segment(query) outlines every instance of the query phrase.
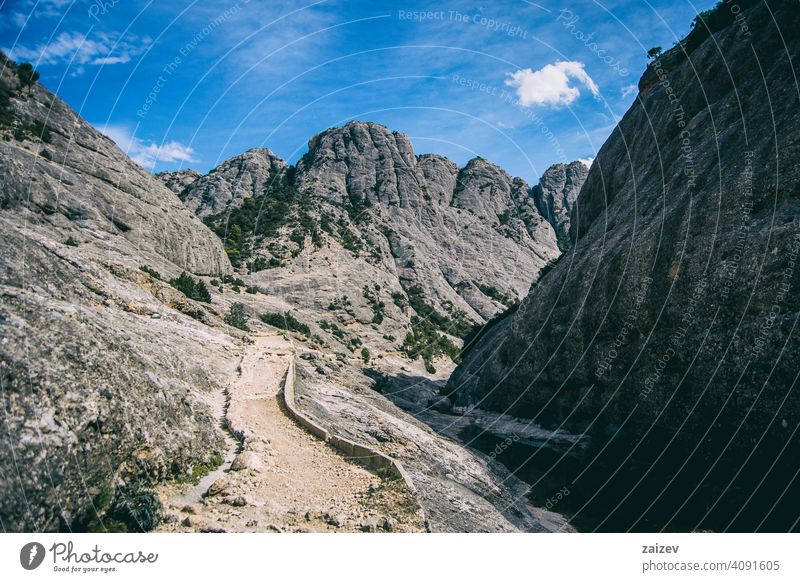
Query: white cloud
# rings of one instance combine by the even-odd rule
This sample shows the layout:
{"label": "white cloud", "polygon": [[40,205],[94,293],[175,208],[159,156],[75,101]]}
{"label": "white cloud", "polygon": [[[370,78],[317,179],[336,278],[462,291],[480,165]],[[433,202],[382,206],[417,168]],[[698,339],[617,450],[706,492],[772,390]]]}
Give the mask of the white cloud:
{"label": "white cloud", "polygon": [[591,168],[592,165],[595,159],[594,157],[589,157],[585,158],[579,158],[576,160],[584,164],[587,168]]}
{"label": "white cloud", "polygon": [[626,86],[621,89],[621,94],[622,98],[626,98],[638,92],[638,86],[634,84],[631,84]]}
{"label": "white cloud", "polygon": [[506,80],[506,85],[516,88],[516,92],[522,106],[542,105],[559,106],[569,105],[580,96],[580,89],[570,83],[574,80],[584,85],[595,97],[599,97],[599,88],[586,72],[583,63],[574,61],[558,61],[553,64],[549,64],[536,71],[529,68],[507,74],[510,78]]}
{"label": "white cloud", "polygon": [[154,142],[147,142],[134,136],[127,127],[116,125],[107,125],[99,130],[113,141],[135,162],[146,169],[152,170],[157,163],[198,162],[193,149],[176,141],[167,142],[159,146]]}
{"label": "white cloud", "polygon": [[50,42],[31,47],[17,46],[6,51],[12,59],[20,61],[31,61],[38,65],[49,65],[61,63],[71,63],[75,65],[107,65],[129,62],[132,57],[140,54],[145,51],[151,42],[149,38],[139,39],[135,36],[129,35],[124,39],[116,41],[113,35],[99,34],[94,38],[89,38],[79,32],[63,32]]}

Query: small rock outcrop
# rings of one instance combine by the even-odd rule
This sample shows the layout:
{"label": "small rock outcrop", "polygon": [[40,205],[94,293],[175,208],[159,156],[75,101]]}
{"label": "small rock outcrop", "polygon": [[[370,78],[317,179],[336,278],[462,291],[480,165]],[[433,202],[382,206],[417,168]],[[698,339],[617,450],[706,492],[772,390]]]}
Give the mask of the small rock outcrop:
{"label": "small rock outcrop", "polygon": [[164,185],[180,197],[186,188],[202,176],[201,173],[193,169],[184,169],[176,171],[170,171],[160,172],[155,175]]}

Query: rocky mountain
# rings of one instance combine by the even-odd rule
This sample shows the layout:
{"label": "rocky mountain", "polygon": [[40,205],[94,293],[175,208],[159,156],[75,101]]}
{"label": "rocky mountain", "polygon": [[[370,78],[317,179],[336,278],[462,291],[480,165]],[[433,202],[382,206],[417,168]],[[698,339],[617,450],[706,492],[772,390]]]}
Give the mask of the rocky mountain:
{"label": "rocky mountain", "polygon": [[568,249],[573,244],[569,237],[570,219],[570,214],[588,174],[589,169],[583,161],[578,161],[568,164],[556,164],[547,169],[542,176],[539,183],[532,189],[535,203],[541,214],[548,220],[555,230],[559,245],[562,250]]}
{"label": "rocky mountain", "polygon": [[551,477],[568,484],[573,493],[564,507],[593,529],[699,529],[759,531],[797,529],[797,465],[800,410],[796,387],[798,343],[800,223],[800,146],[800,96],[794,79],[800,50],[800,15],[796,2],[772,0],[765,2],[724,3],[700,16],[685,41],[658,57],[641,76],[638,98],[601,149],[572,210],[569,231],[575,247],[538,281],[516,311],[490,328],[449,380],[447,393],[460,404],[475,403],[528,418],[544,426],[587,435],[591,448],[562,456],[550,465]]}
{"label": "rocky mountain", "polygon": [[[480,157],[472,160],[463,168],[438,155],[416,155],[407,136],[373,123],[352,122],[313,137],[303,158],[291,169],[267,150],[253,150],[226,162],[182,189],[183,200],[222,238],[231,259],[257,285],[270,290],[300,310],[314,335],[337,349],[353,350],[352,338],[338,330],[343,326],[355,334],[369,351],[376,353],[402,351],[414,358],[421,357],[429,371],[451,367],[461,339],[472,329],[519,300],[542,268],[560,255],[554,230],[538,209],[528,184]],[[579,182],[581,173],[570,169],[568,182],[561,186],[564,192]],[[170,175],[162,175],[164,181],[176,179]]]}
{"label": "rocky mountain", "polygon": [[132,495],[135,483],[181,473],[197,462],[208,461],[221,440],[207,396],[218,383],[217,369],[200,361],[229,365],[231,338],[197,320],[212,319],[210,313],[164,282],[139,270],[143,265],[169,279],[184,271],[218,277],[232,272],[220,241],[165,186],[131,161],[113,144],[17,65],[3,58],[0,62],[0,268],[0,389],[5,420],[0,443],[0,525],[5,532],[86,529],[122,490]]}

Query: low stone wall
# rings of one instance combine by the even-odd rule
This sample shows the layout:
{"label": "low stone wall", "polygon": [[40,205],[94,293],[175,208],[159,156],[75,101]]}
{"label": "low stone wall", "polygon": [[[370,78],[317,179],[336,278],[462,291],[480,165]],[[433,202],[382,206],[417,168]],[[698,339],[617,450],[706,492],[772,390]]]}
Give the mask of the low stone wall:
{"label": "low stone wall", "polygon": [[283,387],[284,402],[287,409],[296,422],[297,422],[307,430],[322,440],[328,442],[330,438],[329,432],[300,411],[296,403],[295,391],[294,387],[295,369],[294,358],[292,357],[290,361]]}
{"label": "low stone wall", "polygon": [[289,413],[300,425],[319,438],[327,442],[347,456],[374,470],[383,470],[403,481],[407,488],[416,494],[416,487],[400,462],[368,446],[362,445],[341,437],[331,434],[325,429],[300,410],[296,400],[295,387],[295,367],[294,358],[291,358],[284,383],[283,391],[284,403]]}

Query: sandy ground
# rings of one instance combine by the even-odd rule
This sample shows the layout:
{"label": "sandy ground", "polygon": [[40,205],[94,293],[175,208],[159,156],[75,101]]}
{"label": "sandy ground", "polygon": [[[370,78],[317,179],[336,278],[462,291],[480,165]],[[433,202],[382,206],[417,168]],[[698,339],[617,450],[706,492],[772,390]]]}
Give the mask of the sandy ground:
{"label": "sandy ground", "polygon": [[286,415],[280,391],[293,353],[292,346],[279,335],[255,337],[253,344],[246,347],[238,373],[227,389],[228,405],[222,413],[239,439],[229,438],[230,449],[222,466],[195,485],[166,484],[159,491],[167,517],[158,531],[423,531],[423,518],[416,506],[416,501],[400,482],[382,478],[344,457],[331,447],[305,431]]}

